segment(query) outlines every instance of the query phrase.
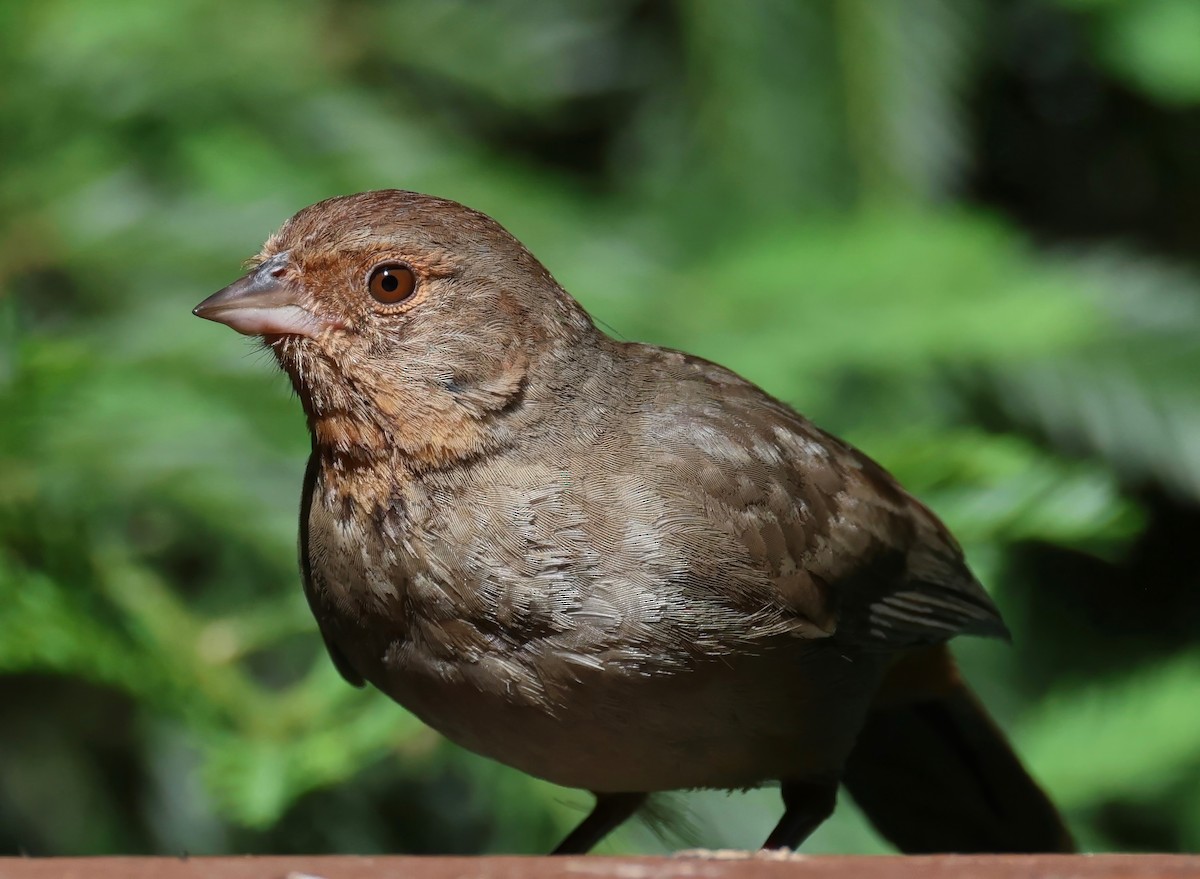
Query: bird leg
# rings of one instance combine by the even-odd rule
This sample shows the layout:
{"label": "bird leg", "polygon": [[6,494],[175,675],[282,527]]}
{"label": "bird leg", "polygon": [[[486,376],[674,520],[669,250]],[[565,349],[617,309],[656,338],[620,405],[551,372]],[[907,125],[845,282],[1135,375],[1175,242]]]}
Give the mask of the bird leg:
{"label": "bird leg", "polygon": [[781,790],[786,812],[763,845],[763,849],[795,849],[823,822],[832,814],[836,803],[838,784],[834,782],[782,782]]}
{"label": "bird leg", "polygon": [[596,803],[589,815],[552,851],[553,855],[580,854],[586,853],[605,836],[631,816],[644,802],[646,794],[638,792],[630,793],[595,793]]}

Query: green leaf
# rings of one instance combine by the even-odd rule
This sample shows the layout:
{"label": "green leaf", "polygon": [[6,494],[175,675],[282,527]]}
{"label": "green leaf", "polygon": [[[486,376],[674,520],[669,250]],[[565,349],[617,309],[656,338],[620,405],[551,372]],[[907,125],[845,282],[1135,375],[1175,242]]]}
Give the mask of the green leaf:
{"label": "green leaf", "polygon": [[1064,807],[1075,808],[1114,797],[1149,797],[1171,786],[1187,768],[1200,765],[1200,742],[1195,733],[1200,727],[1200,654],[1189,653],[1143,669],[1132,670],[1124,677],[1115,681],[1082,683],[1061,690],[1021,722],[1018,738],[1022,752],[1034,772]]}

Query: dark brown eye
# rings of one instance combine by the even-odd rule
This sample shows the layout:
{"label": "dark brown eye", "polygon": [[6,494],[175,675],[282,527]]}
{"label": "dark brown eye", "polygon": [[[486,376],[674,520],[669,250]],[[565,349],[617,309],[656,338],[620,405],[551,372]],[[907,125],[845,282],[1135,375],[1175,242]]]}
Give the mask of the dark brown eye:
{"label": "dark brown eye", "polygon": [[369,280],[369,290],[374,299],[383,304],[397,304],[412,295],[416,285],[416,278],[411,269],[401,264],[391,264],[377,267],[372,273]]}

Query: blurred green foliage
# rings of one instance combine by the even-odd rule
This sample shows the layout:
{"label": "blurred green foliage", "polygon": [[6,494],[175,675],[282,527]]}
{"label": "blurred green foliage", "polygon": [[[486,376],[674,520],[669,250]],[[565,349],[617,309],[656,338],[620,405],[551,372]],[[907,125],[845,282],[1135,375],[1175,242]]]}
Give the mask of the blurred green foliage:
{"label": "blurred green foliage", "polygon": [[[282,376],[242,338],[190,317],[192,305],[239,274],[238,262],[295,209],[332,194],[396,186],[450,196],[498,217],[616,334],[685,348],[731,366],[869,451],[947,519],[1011,620],[1016,644],[963,643],[963,664],[1090,848],[1200,848],[1200,560],[1155,551],[1165,520],[1186,546],[1200,496],[1200,288],[1185,262],[1101,237],[1048,246],[1047,229],[1025,230],[985,196],[979,84],[1011,67],[1054,65],[996,49],[1016,19],[1155,112],[1195,114],[1200,101],[1200,20],[1193,0],[995,4],[962,0],[648,3],[631,0],[389,2],[246,0],[238,4],[1,0],[0,14],[0,608],[0,849],[66,854],[129,851],[542,851],[577,819],[586,799],[451,748],[382,696],[345,687],[325,658],[297,583],[295,516],[308,436]],[[775,818],[774,792],[698,795],[682,801],[705,845],[756,845]],[[882,850],[847,800],[810,850]],[[608,850],[654,850],[662,844],[637,827],[616,835]],[[1072,195],[1081,214],[1108,189],[1104,179]]]}

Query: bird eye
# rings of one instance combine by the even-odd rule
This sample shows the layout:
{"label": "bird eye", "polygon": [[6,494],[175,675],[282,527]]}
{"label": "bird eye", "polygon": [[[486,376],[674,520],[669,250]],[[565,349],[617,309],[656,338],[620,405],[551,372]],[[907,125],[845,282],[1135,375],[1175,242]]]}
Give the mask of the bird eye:
{"label": "bird eye", "polygon": [[377,267],[371,274],[368,285],[372,297],[379,302],[385,304],[396,304],[411,296],[416,286],[416,279],[412,269],[400,264],[390,264]]}

